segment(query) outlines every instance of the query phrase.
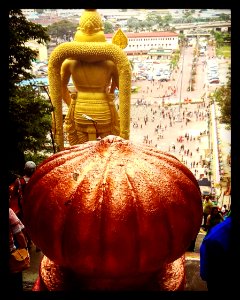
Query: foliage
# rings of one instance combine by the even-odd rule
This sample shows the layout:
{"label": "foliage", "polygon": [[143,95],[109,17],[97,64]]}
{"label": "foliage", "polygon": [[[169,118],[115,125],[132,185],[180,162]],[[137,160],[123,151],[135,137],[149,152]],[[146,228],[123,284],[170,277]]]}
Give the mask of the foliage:
{"label": "foliage", "polygon": [[29,86],[19,87],[15,91],[9,98],[9,127],[8,131],[10,136],[9,143],[9,153],[11,160],[10,165],[10,171],[18,174],[21,173],[24,162],[28,160],[33,160],[37,163],[49,156],[40,154],[46,149],[45,144],[50,142],[47,136],[51,130],[51,113],[52,107],[49,101],[42,96],[30,84]]}
{"label": "foliage", "polygon": [[230,58],[231,56],[231,47],[230,45],[226,45],[221,47],[220,47],[216,49],[216,55],[218,56],[222,56],[226,58]]}
{"label": "foliage", "polygon": [[[179,18],[175,18],[169,13],[163,16],[160,15],[159,12],[149,12],[144,20],[138,18],[138,14],[136,17],[132,17],[127,20],[127,27],[129,32],[133,31],[137,32],[142,31],[176,31],[174,24],[181,23],[191,23],[219,21],[221,20],[226,21],[231,21],[231,14],[221,14],[215,17],[202,17],[200,16],[194,17],[195,12],[194,8],[189,10],[185,10],[183,17]],[[78,24],[67,20],[63,20],[52,24],[48,27],[48,33],[54,38],[66,39],[69,40],[69,37],[73,35],[74,32],[76,32]],[[105,33],[113,33],[116,24],[112,23],[110,19],[103,23]],[[120,9],[123,12],[128,10],[126,9]]]}
{"label": "foliage", "polygon": [[44,11],[44,9],[36,9],[36,11],[38,14],[42,14]]}
{"label": "foliage", "polygon": [[21,174],[25,162],[29,157],[29,153],[36,156],[44,150],[45,145],[48,141],[48,136],[51,129],[51,105],[49,101],[45,100],[38,90],[30,86],[19,86],[19,81],[29,79],[34,77],[31,72],[32,66],[32,62],[37,58],[37,52],[26,46],[25,43],[30,40],[34,40],[41,44],[45,44],[50,40],[45,28],[40,25],[27,21],[20,10],[10,10],[9,13],[9,98],[9,111],[8,134],[9,138],[8,145],[9,148],[8,153],[9,156],[8,167],[9,174]]}
{"label": "foliage", "polygon": [[131,91],[132,94],[137,93],[139,93],[140,87],[138,86],[132,86]]}
{"label": "foliage", "polygon": [[226,124],[226,129],[230,129],[231,127],[231,78],[229,74],[227,85],[226,86],[222,86],[215,91],[213,95],[213,97],[219,106],[221,115],[219,120],[220,122],[221,123]]}
{"label": "foliage", "polygon": [[229,129],[231,128],[231,89],[230,89],[223,86],[215,92],[216,102],[219,104],[220,108],[221,115],[220,118],[220,123],[222,123],[226,124],[226,128]]}
{"label": "foliage", "polygon": [[51,128],[51,117],[50,119],[51,105],[49,101],[48,101],[42,96],[30,85],[29,86],[19,87],[16,91],[16,93],[11,95],[9,99],[9,114],[10,124],[13,130],[13,136],[12,136],[14,140],[21,140],[21,143],[19,143],[18,147],[21,152],[28,150],[34,152],[38,151],[40,145],[44,145],[46,141],[46,134]]}
{"label": "foliage", "polygon": [[76,23],[71,22],[67,20],[62,20],[58,22],[56,22],[48,26],[47,29],[48,34],[53,38],[58,38],[66,40],[67,39],[68,41],[70,37],[74,37],[73,36],[77,30],[78,25],[77,21]]}
{"label": "foliage", "polygon": [[178,38],[179,47],[183,47],[187,45],[188,41],[187,43],[187,38],[183,33],[179,33]]}
{"label": "foliage", "polygon": [[127,22],[128,31],[132,31],[135,30],[137,32],[139,28],[139,21],[136,17],[132,17],[128,19]]}
{"label": "foliage", "polygon": [[132,17],[127,20],[127,23],[128,31],[133,31],[137,32],[147,30],[147,31],[151,31],[156,30],[152,28],[155,27],[159,30],[163,30],[165,31],[172,30],[174,29],[170,27],[169,23],[172,22],[172,16],[169,14],[163,17],[153,12],[149,12],[151,13],[148,13],[145,20],[141,20],[136,17]]}
{"label": "foliage", "polygon": [[105,23],[104,21],[104,32],[105,34],[112,33],[114,32],[114,28],[112,24],[112,23],[106,21]]}
{"label": "foliage", "polygon": [[222,46],[226,45],[230,45],[231,43],[231,34],[228,32],[224,32],[216,31],[212,30],[211,32],[213,35],[215,39],[216,43],[216,48],[222,47]]}
{"label": "foliage", "polygon": [[180,52],[181,51],[177,50],[172,54],[171,59],[171,63],[170,61],[171,67],[173,70],[177,65],[179,61],[180,57]]}
{"label": "foliage", "polygon": [[[66,20],[62,20],[58,22],[56,22],[48,26],[47,29],[48,34],[53,38],[51,39],[58,38],[65,40],[70,40],[71,37],[73,37],[77,30],[78,24],[78,22],[73,22]],[[103,22],[104,28],[104,32],[105,34],[114,32],[114,27],[111,22],[107,21],[105,22]]]}
{"label": "foliage", "polygon": [[129,59],[129,61],[132,71],[134,70],[134,63],[132,59]]}
{"label": "foliage", "polygon": [[25,46],[25,43],[30,40],[34,40],[41,44],[47,43],[50,39],[45,28],[38,24],[33,23],[26,20],[26,19],[20,10],[10,10],[9,15],[9,79],[9,89],[13,87],[15,83],[25,79],[33,78],[33,75],[28,71],[32,71],[32,62],[36,59],[37,55],[37,51],[32,50],[30,47]]}

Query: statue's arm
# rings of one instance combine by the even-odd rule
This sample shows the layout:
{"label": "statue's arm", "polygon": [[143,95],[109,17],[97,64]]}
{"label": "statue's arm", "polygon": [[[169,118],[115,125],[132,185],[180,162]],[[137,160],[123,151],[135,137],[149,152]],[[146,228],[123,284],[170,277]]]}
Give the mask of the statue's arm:
{"label": "statue's arm", "polygon": [[68,85],[71,75],[70,67],[70,63],[69,60],[65,60],[62,65],[61,68],[61,83],[62,93],[63,101],[69,106],[71,101],[71,97],[70,93],[68,89]]}
{"label": "statue's arm", "polygon": [[115,89],[115,88],[119,88],[119,76],[118,71],[116,66],[114,65],[112,73],[112,81],[110,89],[110,93],[114,93]]}

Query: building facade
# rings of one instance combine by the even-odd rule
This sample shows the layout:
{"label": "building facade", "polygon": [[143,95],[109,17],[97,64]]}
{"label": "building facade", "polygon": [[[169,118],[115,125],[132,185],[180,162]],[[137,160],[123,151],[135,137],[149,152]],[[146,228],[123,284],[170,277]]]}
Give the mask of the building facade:
{"label": "building facade", "polygon": [[[153,50],[162,49],[167,49],[173,51],[179,49],[178,40],[178,34],[174,32],[157,32],[153,31],[155,32],[142,32],[138,33],[128,32],[124,32],[128,39],[128,44],[126,48],[123,50],[125,51],[127,55],[131,55],[148,54],[149,51],[155,49]],[[114,34],[105,34],[106,38],[108,42],[112,42],[111,41]]]}
{"label": "building facade", "polygon": [[40,61],[47,61],[48,59],[48,55],[47,46],[42,44],[40,44],[35,41],[29,41],[25,43],[25,46],[30,48],[36,51],[37,51],[37,57],[36,59]]}

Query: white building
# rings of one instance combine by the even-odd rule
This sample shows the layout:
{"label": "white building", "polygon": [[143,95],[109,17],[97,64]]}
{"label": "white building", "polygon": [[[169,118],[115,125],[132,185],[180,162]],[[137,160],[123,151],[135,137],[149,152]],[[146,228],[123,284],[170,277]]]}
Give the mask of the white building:
{"label": "white building", "polygon": [[38,52],[37,54],[37,58],[35,59],[42,61],[46,61],[48,60],[48,56],[47,47],[45,44],[40,44],[33,40],[27,42],[26,41],[25,46],[30,48]]}
{"label": "white building", "polygon": [[[126,48],[124,50],[128,55],[147,54],[149,50],[154,49],[163,49],[176,50],[179,48],[178,43],[178,34],[174,32],[144,32],[138,33],[128,32],[124,32],[128,39],[128,44]],[[113,36],[113,34],[105,34],[107,41],[110,42]]]}

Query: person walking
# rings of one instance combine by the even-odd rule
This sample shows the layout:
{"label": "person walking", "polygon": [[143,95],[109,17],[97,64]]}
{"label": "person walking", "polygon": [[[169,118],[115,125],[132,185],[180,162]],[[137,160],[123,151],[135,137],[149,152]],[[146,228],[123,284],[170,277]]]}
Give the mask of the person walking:
{"label": "person walking", "polygon": [[[9,254],[18,248],[20,249],[27,248],[27,240],[23,232],[24,226],[20,219],[17,216],[14,211],[10,208],[9,209]],[[16,291],[19,292],[23,291],[23,282],[22,271],[18,272],[14,272],[14,273],[9,271],[8,285],[9,291],[14,292]]]}
{"label": "person walking", "polygon": [[231,214],[224,221],[214,226],[210,232],[204,238],[200,247],[200,276],[207,284],[208,291],[224,292],[224,290],[228,293],[238,289],[239,281],[239,248],[239,236],[240,232],[239,220],[234,220]]}
{"label": "person walking", "polygon": [[213,202],[211,201],[209,196],[206,196],[204,201],[203,204],[203,226],[202,226],[205,231],[207,230],[206,227],[207,218],[210,213],[211,213],[211,209],[213,206]]}
{"label": "person walking", "polygon": [[[16,178],[16,179],[10,187],[9,189],[10,191],[9,198],[10,196],[9,202],[10,200],[10,206],[16,214],[19,219],[24,223],[23,220],[23,214],[22,205],[23,197],[26,186],[36,169],[36,164],[32,161],[28,161],[25,163],[24,170],[24,175],[20,177]],[[24,228],[23,230],[25,235],[28,242],[28,248],[31,248],[32,244],[31,238],[28,234]]]}
{"label": "person walking", "polygon": [[28,161],[25,163],[24,170],[24,175],[20,177],[17,177],[14,182],[10,186],[10,206],[14,211],[22,222],[23,217],[22,204],[22,202],[23,196],[26,185],[35,171],[36,169],[36,164],[32,161]]}
{"label": "person walking", "polygon": [[209,233],[212,228],[223,221],[224,219],[222,215],[217,206],[213,206],[211,209],[211,213],[207,216],[206,225],[207,234]]}

